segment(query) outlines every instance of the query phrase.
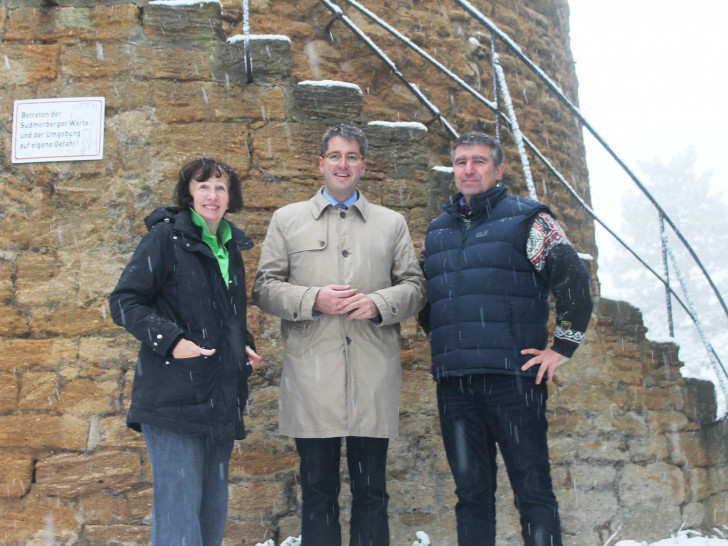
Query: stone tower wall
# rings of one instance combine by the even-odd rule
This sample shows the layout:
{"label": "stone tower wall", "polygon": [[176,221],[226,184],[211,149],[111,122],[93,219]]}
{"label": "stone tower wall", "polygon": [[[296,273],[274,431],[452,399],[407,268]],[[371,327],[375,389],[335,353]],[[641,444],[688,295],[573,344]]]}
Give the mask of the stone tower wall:
{"label": "stone tower wall", "polygon": [[[449,136],[436,121],[425,128],[391,122],[428,122],[432,116],[374,54],[337,21],[326,31],[331,15],[318,1],[251,0],[251,33],[270,36],[252,41],[254,82],[246,83],[242,45],[225,39],[241,32],[241,5],[231,2],[198,4],[68,0],[4,0],[0,10],[0,336],[0,544],[148,544],[152,476],[142,437],[124,427],[138,343],[110,321],[107,299],[144,230],[143,219],[155,207],[169,203],[178,170],[184,162],[203,155],[227,161],[243,176],[245,209],[230,218],[252,236],[258,246],[243,256],[251,282],[268,222],[276,207],[309,197],[321,184],[316,167],[320,135],[333,123],[346,120],[366,129],[371,147],[363,190],[370,200],[400,211],[407,218],[415,244],[421,244],[427,225],[452,190],[449,174],[433,167],[447,164]],[[599,546],[611,536],[644,540],[663,537],[680,526],[705,529],[728,522],[727,425],[711,423],[715,413],[711,384],[681,379],[676,346],[647,342],[640,315],[626,304],[600,300],[583,348],[559,374],[550,391],[550,437],[554,478],[562,513],[566,544]],[[277,321],[250,305],[248,318],[267,368],[251,379],[247,439],[236,444],[231,465],[231,492],[226,544],[250,544],[299,534],[300,500],[295,449],[291,440],[276,434],[281,352]],[[411,319],[403,323],[401,437],[391,444],[388,469],[392,544],[411,544],[418,529],[427,532],[436,546],[455,544],[453,484],[442,449],[426,338]],[[12,164],[10,158],[13,100],[89,96],[106,98],[104,159],[99,161]],[[453,3],[439,0],[372,0],[366,5],[491,98],[490,35]],[[588,203],[589,188],[580,128],[534,77],[501,49],[520,126]],[[568,4],[562,0],[473,1],[576,102],[577,87],[569,45]],[[413,81],[460,133],[473,129],[494,133],[494,114],[351,8],[350,18],[372,35],[405,76]],[[550,205],[581,253],[590,254],[597,295],[594,223],[544,168],[531,160],[539,197]],[[518,522],[506,478],[501,474],[498,502],[499,544],[519,544]],[[506,132],[507,183],[514,193],[527,193],[513,138]],[[301,85],[305,80],[334,80],[358,85],[319,86]],[[348,495],[342,494],[343,520],[348,518]]]}

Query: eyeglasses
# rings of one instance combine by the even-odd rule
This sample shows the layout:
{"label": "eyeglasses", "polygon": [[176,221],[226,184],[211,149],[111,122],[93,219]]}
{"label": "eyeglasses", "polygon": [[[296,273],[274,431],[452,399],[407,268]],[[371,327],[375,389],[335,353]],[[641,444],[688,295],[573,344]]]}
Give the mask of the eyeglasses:
{"label": "eyeglasses", "polygon": [[361,163],[361,161],[365,159],[363,155],[352,153],[344,155],[337,152],[323,153],[322,156],[329,164],[334,165],[338,165],[343,157],[345,158],[347,164],[351,166],[355,166]]}

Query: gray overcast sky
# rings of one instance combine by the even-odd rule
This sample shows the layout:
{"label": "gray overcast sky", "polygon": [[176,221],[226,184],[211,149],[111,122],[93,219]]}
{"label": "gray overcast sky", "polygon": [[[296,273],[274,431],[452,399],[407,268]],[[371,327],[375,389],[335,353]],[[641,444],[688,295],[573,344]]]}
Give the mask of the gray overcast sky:
{"label": "gray overcast sky", "polygon": [[[650,162],[657,156],[665,162],[691,144],[696,147],[699,171],[714,170],[713,186],[728,191],[728,168],[725,157],[725,133],[728,126],[728,47],[724,42],[725,29],[728,25],[728,0],[569,0],[570,12],[571,45],[579,81],[580,109],[590,123],[632,170],[641,175],[636,162]],[[619,227],[618,196],[622,188],[631,183],[585,131],[585,139],[594,209],[613,227]],[[604,248],[604,230],[598,229],[599,248]]]}

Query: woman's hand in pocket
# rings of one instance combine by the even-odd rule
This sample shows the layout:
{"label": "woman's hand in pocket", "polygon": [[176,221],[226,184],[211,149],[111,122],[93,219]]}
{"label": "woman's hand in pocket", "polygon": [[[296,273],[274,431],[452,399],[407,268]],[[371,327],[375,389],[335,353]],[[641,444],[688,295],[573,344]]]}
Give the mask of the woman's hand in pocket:
{"label": "woman's hand in pocket", "polygon": [[182,338],[175,346],[172,352],[172,356],[176,359],[192,358],[199,356],[210,356],[216,353],[216,349],[204,349],[193,342],[184,338]]}
{"label": "woman's hand in pocket", "polygon": [[261,363],[262,357],[255,352],[250,346],[246,345],[245,348],[249,364],[250,364],[254,371],[258,370]]}

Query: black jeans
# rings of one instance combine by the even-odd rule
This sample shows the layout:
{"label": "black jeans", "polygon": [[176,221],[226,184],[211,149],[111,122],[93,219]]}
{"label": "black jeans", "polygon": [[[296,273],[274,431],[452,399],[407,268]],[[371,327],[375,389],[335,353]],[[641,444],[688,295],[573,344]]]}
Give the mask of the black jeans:
{"label": "black jeans", "polygon": [[514,494],[516,507],[519,511],[523,538],[525,546],[562,546],[560,521],[557,502],[553,492],[548,453],[546,409],[547,389],[545,384],[536,385],[534,378],[494,374],[442,379],[437,386],[438,406],[445,450],[455,481],[458,500],[456,507],[458,542],[460,546],[475,544],[486,546],[494,546],[496,527],[495,507],[496,475],[496,442],[500,449]]}
{"label": "black jeans", "polygon": [[[302,507],[302,546],[340,546],[342,542],[338,498],[340,490],[339,472],[341,449],[341,438],[306,439],[296,438],[295,442],[300,458],[300,476],[303,500]],[[352,496],[350,527],[350,546],[389,546],[389,532],[387,511],[389,497],[386,491],[386,458],[389,440],[380,438],[356,437],[346,437],[347,447],[347,458]]]}

